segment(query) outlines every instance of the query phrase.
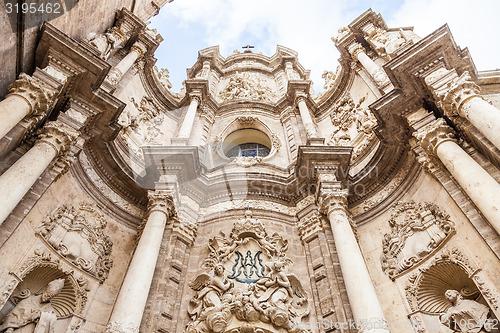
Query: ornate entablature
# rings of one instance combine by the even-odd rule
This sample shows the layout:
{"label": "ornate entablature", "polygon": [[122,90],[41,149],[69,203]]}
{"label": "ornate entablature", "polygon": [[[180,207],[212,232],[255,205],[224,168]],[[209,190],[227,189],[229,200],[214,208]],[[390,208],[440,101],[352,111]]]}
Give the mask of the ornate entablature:
{"label": "ornate entablature", "polygon": [[455,231],[454,224],[450,219],[448,215],[441,211],[438,206],[432,203],[417,203],[411,201],[407,202],[399,202],[392,208],[393,212],[389,221],[391,229],[390,233],[385,234],[383,244],[382,268],[387,275],[393,279],[408,269],[416,265],[424,260],[444,243]]}
{"label": "ornate entablature", "polygon": [[104,234],[104,230],[107,224],[102,213],[96,208],[90,205],[84,204],[80,204],[77,208],[67,205],[59,207],[53,214],[44,220],[38,231],[42,238],[48,242],[56,251],[82,270],[89,273],[94,276],[102,282],[106,279],[112,266],[112,261],[110,258],[112,247],[112,243],[108,236]]}
{"label": "ornate entablature", "polygon": [[196,293],[189,303],[188,311],[190,319],[185,332],[195,333],[204,332],[230,332],[250,323],[264,331],[295,332],[306,331],[300,328],[301,319],[309,315],[308,297],[297,276],[284,270],[294,262],[284,254],[288,248],[288,242],[277,234],[268,235],[262,222],[252,217],[251,209],[248,209],[244,217],[235,222],[230,234],[226,235],[222,232],[217,236],[209,240],[209,255],[200,265],[206,271],[197,276],[189,285]]}

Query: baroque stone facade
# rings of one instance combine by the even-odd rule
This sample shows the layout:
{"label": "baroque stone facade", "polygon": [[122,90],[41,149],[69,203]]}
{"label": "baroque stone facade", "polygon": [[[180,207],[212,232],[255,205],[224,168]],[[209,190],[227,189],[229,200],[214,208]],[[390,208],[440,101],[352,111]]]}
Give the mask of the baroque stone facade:
{"label": "baroque stone facade", "polygon": [[[477,72],[467,50],[458,48],[447,25],[426,36],[417,36],[411,28],[388,27],[380,15],[368,9],[332,39],[342,56],[336,71],[324,71],[324,91],[314,95],[308,71],[299,62],[295,51],[279,45],[274,55],[237,51],[224,58],[216,45],[200,51],[180,92],[172,91],[168,69],[157,69],[154,53],[163,38],[145,22],[169,1],[130,2],[128,8],[116,8],[126,2],[109,1],[92,9],[105,18],[98,26],[73,26],[74,11],[41,25],[36,44],[30,44],[31,29],[24,34],[26,50],[17,61],[18,74],[6,62],[0,88],[0,277],[0,332],[105,333],[209,333],[450,332],[491,332],[499,325],[500,255],[500,76],[498,71]],[[76,12],[87,5],[78,3]]]}

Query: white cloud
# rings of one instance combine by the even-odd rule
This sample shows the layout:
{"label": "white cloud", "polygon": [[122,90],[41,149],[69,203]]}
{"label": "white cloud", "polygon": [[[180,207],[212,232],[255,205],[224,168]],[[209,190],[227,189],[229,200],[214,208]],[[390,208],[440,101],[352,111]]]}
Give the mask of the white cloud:
{"label": "white cloud", "polygon": [[415,1],[407,0],[402,7],[386,20],[390,26],[414,26],[416,33],[424,37],[446,23],[448,24],[457,44],[462,47],[468,47],[474,62],[478,70],[484,70],[500,68],[500,44],[498,43],[500,30],[498,26],[498,16],[500,12],[500,0],[426,0]]}
{"label": "white cloud", "polygon": [[[302,0],[256,0],[250,1],[212,0],[177,0],[162,9],[162,15],[177,19],[182,27],[198,27],[203,33],[198,37],[208,45],[220,45],[220,52],[225,56],[249,43],[255,44],[255,51],[270,55],[274,54],[277,43],[298,51],[300,61],[306,69],[311,69],[311,78],[315,83],[316,90],[321,90],[323,83],[321,76],[324,69],[334,70],[338,64],[339,54],[330,38],[336,34],[339,28],[348,24],[371,5],[374,11],[379,10],[390,27],[407,26],[415,26],[415,33],[425,36],[445,23],[449,24],[458,45],[469,47],[476,65],[480,70],[500,67],[500,62],[497,56],[500,46],[496,43],[498,31],[496,24],[497,16],[500,11],[500,0],[407,0],[403,3],[374,0],[311,0],[307,2]],[[400,5],[399,9],[395,9],[394,4]],[[160,33],[163,33],[159,24]]]}

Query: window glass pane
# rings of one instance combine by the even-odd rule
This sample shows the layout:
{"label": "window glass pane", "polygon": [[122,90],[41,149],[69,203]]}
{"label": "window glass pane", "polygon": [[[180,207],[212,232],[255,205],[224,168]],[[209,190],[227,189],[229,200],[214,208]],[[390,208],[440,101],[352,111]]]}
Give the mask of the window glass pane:
{"label": "window glass pane", "polygon": [[268,156],[270,152],[269,148],[261,144],[257,143],[245,143],[234,147],[226,153],[226,156],[230,158],[235,157],[263,157]]}

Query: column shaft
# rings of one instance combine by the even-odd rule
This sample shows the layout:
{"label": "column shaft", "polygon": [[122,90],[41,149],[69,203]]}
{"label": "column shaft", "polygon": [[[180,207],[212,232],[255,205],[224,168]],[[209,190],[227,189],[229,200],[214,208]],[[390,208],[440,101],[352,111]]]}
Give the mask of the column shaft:
{"label": "column shaft", "polygon": [[474,203],[480,210],[500,235],[500,184],[492,177],[455,142],[450,140],[443,142],[436,147],[436,154]]}
{"label": "column shaft", "polygon": [[7,217],[22,199],[32,186],[42,174],[49,165],[53,159],[57,156],[58,152],[53,146],[44,142],[38,142],[24,155],[6,171],[0,177],[0,224],[4,222]]}
{"label": "column shaft", "polygon": [[318,136],[316,129],[306,104],[303,98],[298,99],[298,106],[299,110],[308,138],[317,138]]}
{"label": "column shaft", "polygon": [[379,71],[383,70],[372,60],[363,52],[360,52],[357,57],[360,62],[362,65],[372,77]]}
{"label": "column shaft", "polygon": [[122,75],[126,73],[132,66],[139,57],[139,53],[135,50],[131,50],[115,67],[115,69],[120,71]]}
{"label": "column shaft", "polygon": [[110,323],[120,323],[125,327],[129,327],[131,332],[138,332],[147,300],[160,248],[167,219],[165,213],[158,211],[153,211],[149,216],[133,257],[128,269],[113,310]]}
{"label": "column shaft", "polygon": [[29,114],[31,110],[31,106],[25,99],[18,95],[13,94],[7,96],[4,100],[0,102],[0,112],[2,119],[0,122],[0,139],[2,138],[13,128],[25,117]]}
{"label": "column shaft", "polygon": [[178,138],[187,139],[190,137],[192,130],[197,110],[198,106],[199,103],[198,98],[192,98],[188,109],[178,134]]}
{"label": "column shaft", "polygon": [[143,231],[129,266],[114,307],[106,331],[108,333],[135,333],[139,332],[139,328],[142,320],[155,270],[156,264],[163,239],[163,236],[167,221],[173,210],[173,204],[171,195],[160,191],[151,191],[148,193],[149,199],[149,214]]}
{"label": "column shaft", "polygon": [[346,212],[340,209],[336,209],[329,212],[329,218],[345,285],[351,307],[355,321],[359,324],[366,323],[367,328],[362,331],[371,333],[380,332],[388,333],[388,330],[383,328],[385,323],[385,318],[362,254],[348,219]]}
{"label": "column shaft", "polygon": [[500,150],[500,110],[478,96],[476,96],[465,101],[459,110],[459,115],[467,119],[491,142]]}
{"label": "column shaft", "polygon": [[22,199],[50,164],[60,153],[65,152],[69,149],[71,144],[77,137],[79,133],[68,126],[58,121],[53,122],[48,122],[42,130],[39,136],[39,139],[33,147],[0,176],[0,225],[4,222],[7,217]]}

